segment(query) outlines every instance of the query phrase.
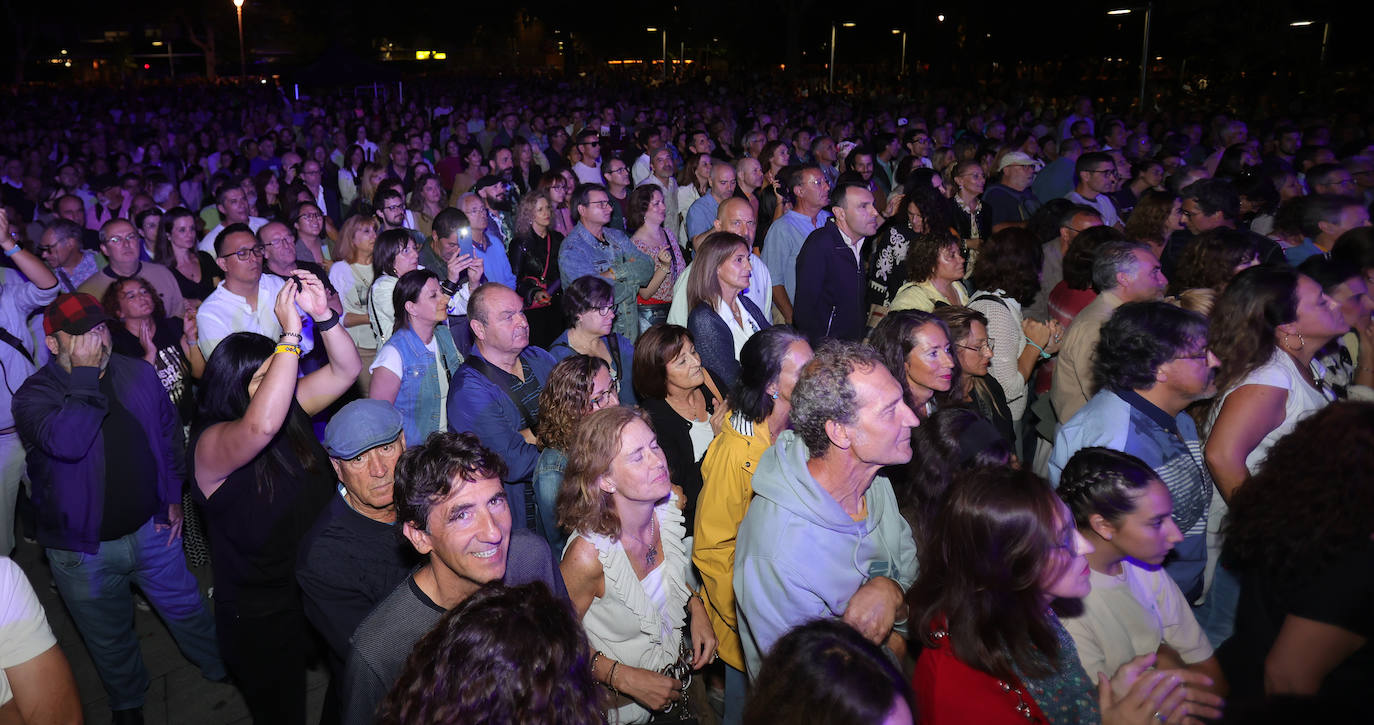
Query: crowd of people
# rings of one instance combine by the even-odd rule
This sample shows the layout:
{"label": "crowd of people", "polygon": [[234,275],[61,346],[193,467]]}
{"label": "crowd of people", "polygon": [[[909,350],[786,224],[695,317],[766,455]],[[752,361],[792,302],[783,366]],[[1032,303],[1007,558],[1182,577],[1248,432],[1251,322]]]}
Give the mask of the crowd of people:
{"label": "crowd of people", "polygon": [[[322,661],[331,679],[321,722],[1185,723],[1323,719],[1355,711],[1374,674],[1374,489],[1365,473],[1374,444],[1374,135],[1349,117],[1109,112],[1087,98],[848,100],[684,87],[681,93],[475,81],[469,90],[436,83],[397,101],[335,94],[295,101],[269,90],[148,89],[132,99],[99,91],[28,92],[0,113],[0,377],[0,555],[34,540],[94,663],[116,723],[140,723],[150,679],[129,614],[142,596],[205,678],[235,684],[257,723],[305,723],[307,667]],[[0,721],[70,722],[81,717],[72,674],[22,571],[0,557]],[[207,599],[190,568],[208,563],[214,584]]]}

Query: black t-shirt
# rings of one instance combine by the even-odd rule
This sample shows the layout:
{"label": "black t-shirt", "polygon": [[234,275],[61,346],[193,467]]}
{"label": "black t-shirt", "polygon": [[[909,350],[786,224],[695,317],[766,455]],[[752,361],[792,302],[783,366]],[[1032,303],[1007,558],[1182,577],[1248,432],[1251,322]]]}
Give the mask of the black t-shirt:
{"label": "black t-shirt", "polygon": [[[243,616],[259,616],[301,609],[295,573],[298,547],[337,489],[326,451],[312,435],[307,442],[313,466],[307,470],[283,434],[275,437],[269,447],[252,460],[229,475],[217,491],[207,499],[196,485],[191,490],[205,512],[212,554],[217,604],[227,605]],[[259,476],[258,462],[266,457],[263,467],[274,472],[269,480]],[[303,410],[293,402],[289,416],[306,416]],[[194,465],[194,450],[199,441],[198,433],[187,459]]]}
{"label": "black t-shirt", "polygon": [[215,278],[221,276],[222,272],[211,255],[203,251],[197,251],[196,258],[200,271],[200,281],[193,281],[183,275],[178,269],[174,260],[168,260],[168,266],[177,282],[180,293],[184,299],[191,300],[204,301],[214,290],[216,286]]}
{"label": "black t-shirt", "polygon": [[1232,700],[1259,700],[1263,695],[1265,661],[1288,615],[1335,626],[1365,638],[1366,644],[1334,668],[1324,679],[1319,695],[1337,700],[1364,698],[1374,683],[1374,542],[1368,541],[1342,555],[1320,570],[1306,572],[1296,581],[1280,582],[1262,572],[1248,571],[1241,574],[1242,588],[1233,636],[1222,645],[1219,656],[1231,686]]}
{"label": "black t-shirt", "polygon": [[[164,317],[156,323],[152,342],[157,352],[152,364],[164,389],[179,415],[183,425],[190,425],[195,409],[195,401],[191,389],[191,379],[190,364],[179,344],[184,333],[184,321],[179,317]],[[112,339],[112,348],[115,353],[138,359],[144,359],[144,351],[141,341],[120,322],[111,322],[109,326]]]}
{"label": "black t-shirt", "polygon": [[111,374],[101,377],[100,388],[108,402],[108,412],[102,424],[105,465],[105,483],[100,535],[102,541],[114,540],[136,531],[157,512],[157,470],[149,440],[137,418],[120,403],[113,385]]}

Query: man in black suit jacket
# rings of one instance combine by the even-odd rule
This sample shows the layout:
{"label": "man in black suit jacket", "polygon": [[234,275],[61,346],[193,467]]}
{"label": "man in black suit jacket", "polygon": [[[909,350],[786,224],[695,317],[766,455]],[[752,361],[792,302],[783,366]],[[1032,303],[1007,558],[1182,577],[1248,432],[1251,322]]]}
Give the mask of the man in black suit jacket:
{"label": "man in black suit jacket", "polygon": [[814,347],[827,338],[858,341],[863,338],[866,320],[865,283],[859,256],[864,239],[876,232],[879,222],[873,195],[861,181],[841,180],[832,192],[830,203],[832,218],[826,225],[809,234],[796,259],[797,290],[793,316],[795,326],[805,333]]}

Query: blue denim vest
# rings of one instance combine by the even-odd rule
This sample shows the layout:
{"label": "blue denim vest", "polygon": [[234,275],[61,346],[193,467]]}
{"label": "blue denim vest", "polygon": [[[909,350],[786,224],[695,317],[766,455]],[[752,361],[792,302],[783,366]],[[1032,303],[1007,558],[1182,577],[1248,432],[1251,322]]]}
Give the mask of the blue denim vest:
{"label": "blue denim vest", "polygon": [[[439,377],[440,371],[434,355],[408,326],[393,335],[385,344],[394,347],[401,356],[402,371],[400,387],[394,404],[402,414],[404,430],[408,447],[420,444],[432,433],[440,430],[440,415],[446,402],[441,395]],[[445,362],[445,375],[451,381],[463,361],[454,344],[447,326],[441,324],[435,328],[434,335]]]}

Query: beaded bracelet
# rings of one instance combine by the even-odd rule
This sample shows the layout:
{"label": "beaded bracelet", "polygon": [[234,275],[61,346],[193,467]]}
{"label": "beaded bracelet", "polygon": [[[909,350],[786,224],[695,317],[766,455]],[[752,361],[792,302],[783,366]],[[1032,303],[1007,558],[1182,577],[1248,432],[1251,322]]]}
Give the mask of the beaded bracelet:
{"label": "beaded bracelet", "polygon": [[593,659],[591,663],[591,671],[594,679],[596,665],[599,659],[604,656],[600,650],[596,650]]}
{"label": "beaded bracelet", "polygon": [[615,694],[619,695],[620,693],[614,685],[614,676],[619,663],[618,661],[613,661],[612,667],[606,684]]}
{"label": "beaded bracelet", "polygon": [[300,346],[286,343],[278,343],[274,349],[273,355],[274,354],[285,352],[289,352],[294,354],[298,357],[302,355],[302,350]]}
{"label": "beaded bracelet", "polygon": [[300,333],[292,332],[284,332],[280,334],[280,338],[286,338],[290,337],[295,339],[296,343],[298,343],[302,340],[302,336]]}

